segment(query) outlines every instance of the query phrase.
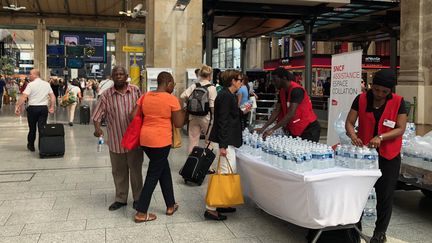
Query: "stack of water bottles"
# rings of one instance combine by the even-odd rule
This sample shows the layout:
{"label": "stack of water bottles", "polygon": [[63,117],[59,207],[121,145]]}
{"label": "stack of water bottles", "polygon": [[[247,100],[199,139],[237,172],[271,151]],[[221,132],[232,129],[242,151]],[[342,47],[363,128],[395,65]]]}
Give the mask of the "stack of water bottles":
{"label": "stack of water bottles", "polygon": [[331,147],[327,145],[291,137],[279,135],[270,136],[264,141],[261,136],[256,133],[257,132],[251,133],[246,128],[243,133],[243,145],[240,149],[244,152],[251,155],[261,157],[263,161],[265,161],[275,167],[301,173],[313,170],[331,168],[335,166],[334,153]]}
{"label": "stack of water bottles", "polygon": [[416,135],[416,125],[413,123],[408,123],[407,122],[405,131],[403,135],[403,146],[407,146],[409,141],[415,137]]}
{"label": "stack of water bottles", "polygon": [[336,166],[345,168],[363,170],[367,170],[378,169],[378,161],[379,157],[376,149],[371,149],[367,147],[359,147],[352,145],[339,145],[336,147],[335,154]]}
{"label": "stack of water bottles", "polygon": [[415,136],[415,125],[407,124],[407,128],[403,137],[403,146],[402,150],[403,158],[403,163],[428,170],[432,170],[432,132],[429,133],[422,137],[420,136]]}
{"label": "stack of water bottles", "polygon": [[375,188],[371,188],[373,189],[370,191],[366,205],[363,211],[363,218],[362,218],[364,221],[372,223],[376,221],[377,213],[376,208],[376,204],[377,204]]}

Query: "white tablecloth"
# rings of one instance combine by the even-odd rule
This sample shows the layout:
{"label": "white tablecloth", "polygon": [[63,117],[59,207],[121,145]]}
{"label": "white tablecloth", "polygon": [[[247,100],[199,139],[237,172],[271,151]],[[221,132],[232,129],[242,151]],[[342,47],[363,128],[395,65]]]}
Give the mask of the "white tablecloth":
{"label": "white tablecloth", "polygon": [[317,229],[332,226],[351,224],[357,223],[361,217],[362,211],[367,201],[369,193],[376,181],[381,175],[380,170],[353,170],[341,168],[333,168],[324,170],[307,172],[302,174],[276,168],[260,160],[260,158],[251,156],[243,153],[237,149],[237,168],[238,172],[241,176],[241,181],[243,189],[243,193],[253,200],[261,209],[274,216],[289,222],[306,228]]}

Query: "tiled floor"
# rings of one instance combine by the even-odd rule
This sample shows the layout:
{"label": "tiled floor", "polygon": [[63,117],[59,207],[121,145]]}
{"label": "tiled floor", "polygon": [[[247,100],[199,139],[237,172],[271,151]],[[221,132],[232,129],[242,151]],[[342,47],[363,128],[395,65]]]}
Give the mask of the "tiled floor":
{"label": "tiled floor", "polygon": [[[131,207],[131,201],[127,207],[114,212],[107,211],[108,205],[113,202],[114,190],[108,151],[96,152],[97,139],[92,136],[93,127],[88,125],[65,126],[66,134],[66,153],[64,158],[39,159],[37,155],[26,150],[27,119],[12,115],[12,107],[5,106],[0,112],[0,242],[180,242],[304,242],[307,230],[280,220],[265,213],[249,202],[224,222],[212,222],[204,220],[203,215],[206,184],[198,187],[184,185],[183,181],[177,173],[186,158],[185,147],[172,151],[170,158],[176,199],[180,205],[180,209],[173,217],[164,216],[165,206],[158,186],[151,204],[151,211],[158,215],[158,219],[154,222],[135,224],[132,219],[135,212]],[[419,191],[401,192],[396,193],[394,212],[388,234],[389,242],[432,242],[432,201],[425,199]],[[57,118],[61,122],[66,122],[64,108],[59,108]],[[371,234],[372,229],[369,223],[365,228],[365,232]],[[144,173],[148,162],[146,157],[143,169]]]}

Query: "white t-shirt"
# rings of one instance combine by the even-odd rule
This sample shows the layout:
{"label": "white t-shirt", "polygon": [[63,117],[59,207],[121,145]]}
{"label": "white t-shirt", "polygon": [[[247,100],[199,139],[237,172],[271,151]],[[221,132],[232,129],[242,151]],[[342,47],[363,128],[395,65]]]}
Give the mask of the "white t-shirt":
{"label": "white t-shirt", "polygon": [[71,91],[72,92],[73,92],[76,98],[76,102],[74,103],[78,103],[78,93],[82,92],[80,91],[82,90],[78,87],[71,84],[69,84],[68,87],[67,92]]}
{"label": "white t-shirt", "polygon": [[113,85],[114,87],[114,81],[109,79],[105,79],[107,80],[104,80],[100,82],[98,87],[99,89],[98,95],[100,95],[106,90],[112,87]]}
{"label": "white t-shirt", "polygon": [[[217,94],[216,88],[213,84],[212,86],[208,87],[209,101],[209,106],[210,108],[214,108],[214,102],[216,98]],[[196,87],[196,83],[194,83],[182,93],[180,97],[183,99],[187,100],[192,93]],[[203,86],[210,84],[211,84],[210,81],[206,80],[199,80],[200,85]],[[196,118],[200,118],[192,115],[191,115],[188,117],[191,119]],[[206,117],[206,119],[210,120],[210,115],[209,113]]]}
{"label": "white t-shirt", "polygon": [[53,93],[52,89],[49,83],[39,78],[37,78],[28,84],[25,89],[23,93],[27,95],[28,95],[28,105],[31,106],[48,106],[49,101],[48,96]]}

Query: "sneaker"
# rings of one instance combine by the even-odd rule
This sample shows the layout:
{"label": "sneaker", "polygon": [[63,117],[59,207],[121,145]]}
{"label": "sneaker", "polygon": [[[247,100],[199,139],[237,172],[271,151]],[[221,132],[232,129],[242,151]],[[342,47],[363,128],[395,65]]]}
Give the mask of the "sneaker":
{"label": "sneaker", "polygon": [[374,233],[370,241],[370,243],[383,243],[387,241],[385,232],[374,231]]}
{"label": "sneaker", "polygon": [[73,126],[73,123],[71,122],[67,123],[70,125],[68,126]]}

